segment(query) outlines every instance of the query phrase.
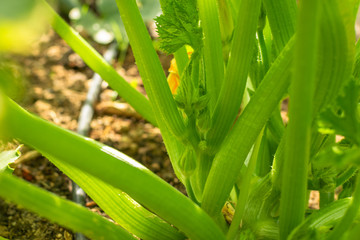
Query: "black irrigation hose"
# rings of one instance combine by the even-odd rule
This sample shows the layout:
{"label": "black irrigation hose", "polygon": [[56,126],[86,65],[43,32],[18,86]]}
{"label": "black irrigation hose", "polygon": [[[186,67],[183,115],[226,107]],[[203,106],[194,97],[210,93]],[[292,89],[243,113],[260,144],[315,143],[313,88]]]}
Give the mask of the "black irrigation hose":
{"label": "black irrigation hose", "polygon": [[[102,79],[98,74],[94,74],[92,83],[90,87],[85,101],[81,109],[79,118],[78,123],[77,133],[78,133],[84,136],[88,136],[90,129],[90,124],[94,114],[94,110],[93,107],[99,96],[101,89]],[[72,195],[73,201],[81,205],[85,206],[86,193],[74,182],[72,182]],[[117,43],[112,43],[108,49],[104,54],[104,59],[108,62],[112,61],[115,57],[117,52]],[[85,236],[80,233],[75,233],[75,240],[86,240]]]}

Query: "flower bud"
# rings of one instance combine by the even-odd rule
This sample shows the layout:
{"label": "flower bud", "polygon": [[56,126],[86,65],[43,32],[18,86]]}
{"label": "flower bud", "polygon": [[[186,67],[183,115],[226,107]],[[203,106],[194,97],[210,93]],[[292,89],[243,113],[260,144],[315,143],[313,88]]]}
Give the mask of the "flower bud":
{"label": "flower bud", "polygon": [[201,111],[197,118],[196,123],[198,129],[201,133],[205,133],[210,129],[212,124],[211,119],[210,112],[208,108],[204,109],[206,110]]}
{"label": "flower bud", "polygon": [[192,147],[187,147],[185,151],[182,155],[179,161],[178,165],[182,173],[185,177],[190,177],[194,172],[196,168],[196,156],[195,152]]}

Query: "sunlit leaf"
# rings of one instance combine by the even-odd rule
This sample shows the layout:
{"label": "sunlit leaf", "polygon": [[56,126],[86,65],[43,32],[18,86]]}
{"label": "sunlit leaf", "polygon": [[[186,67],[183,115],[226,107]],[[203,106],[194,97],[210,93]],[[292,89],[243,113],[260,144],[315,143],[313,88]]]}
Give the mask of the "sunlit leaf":
{"label": "sunlit leaf", "polygon": [[14,170],[8,165],[12,163],[20,157],[20,155],[19,148],[22,146],[20,146],[15,150],[4,151],[0,153],[0,173],[5,172],[11,172]]}
{"label": "sunlit leaf", "polygon": [[360,137],[359,133],[360,127],[360,122],[358,116],[358,105],[360,94],[360,86],[353,80],[344,88],[343,93],[338,96],[335,107],[328,108],[320,114],[320,117],[318,123],[319,127],[319,131],[325,134],[338,134],[344,136],[359,146],[360,144]]}

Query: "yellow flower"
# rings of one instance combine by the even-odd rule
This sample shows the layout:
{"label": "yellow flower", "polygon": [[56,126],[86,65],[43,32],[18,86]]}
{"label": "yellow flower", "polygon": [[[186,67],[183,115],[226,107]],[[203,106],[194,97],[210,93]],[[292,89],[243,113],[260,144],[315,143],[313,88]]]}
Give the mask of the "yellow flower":
{"label": "yellow flower", "polygon": [[177,67],[175,58],[174,57],[171,61],[171,64],[169,70],[169,74],[167,79],[170,89],[172,93],[172,94],[176,94],[176,91],[180,83],[180,78],[179,76]]}
{"label": "yellow flower", "polygon": [[[180,78],[177,67],[175,58],[174,57],[171,61],[170,67],[168,71],[169,72],[168,79],[167,77],[168,84],[173,95],[176,94],[177,89],[180,83]],[[193,52],[193,50],[192,49],[188,49],[187,53],[190,60],[191,55]]]}

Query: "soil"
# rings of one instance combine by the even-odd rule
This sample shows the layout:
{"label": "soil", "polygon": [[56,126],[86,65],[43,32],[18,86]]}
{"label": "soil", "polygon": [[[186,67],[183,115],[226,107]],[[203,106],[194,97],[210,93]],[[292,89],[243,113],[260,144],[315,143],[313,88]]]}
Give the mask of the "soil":
{"label": "soil", "polygon": [[[57,36],[53,31],[45,35],[34,45],[33,50],[28,56],[10,56],[7,61],[11,64],[14,69],[26,79],[23,88],[23,95],[17,97],[20,104],[31,112],[66,129],[76,131],[79,114],[90,84],[93,73],[84,63],[79,56],[70,49],[64,41]],[[99,100],[95,107],[96,112],[91,124],[90,137],[117,149],[137,160],[184,193],[185,189],[176,177],[173,171],[161,137],[159,129],[154,127],[136,114],[134,110],[103,82],[102,90]],[[73,232],[48,221],[24,209],[0,199],[0,236],[13,240],[32,239],[73,239]],[[67,199],[71,199],[71,180],[59,170],[50,162],[35,151],[25,146],[22,150],[23,157],[13,173],[32,183]],[[121,75],[141,92],[145,94],[145,92],[130,48],[122,65],[115,61],[113,64],[115,68]],[[165,70],[168,69],[171,56],[158,53]],[[91,210],[102,214],[101,210],[89,197],[86,204]],[[106,47],[94,45],[100,53],[104,52]],[[11,148],[11,145],[4,148]]]}

